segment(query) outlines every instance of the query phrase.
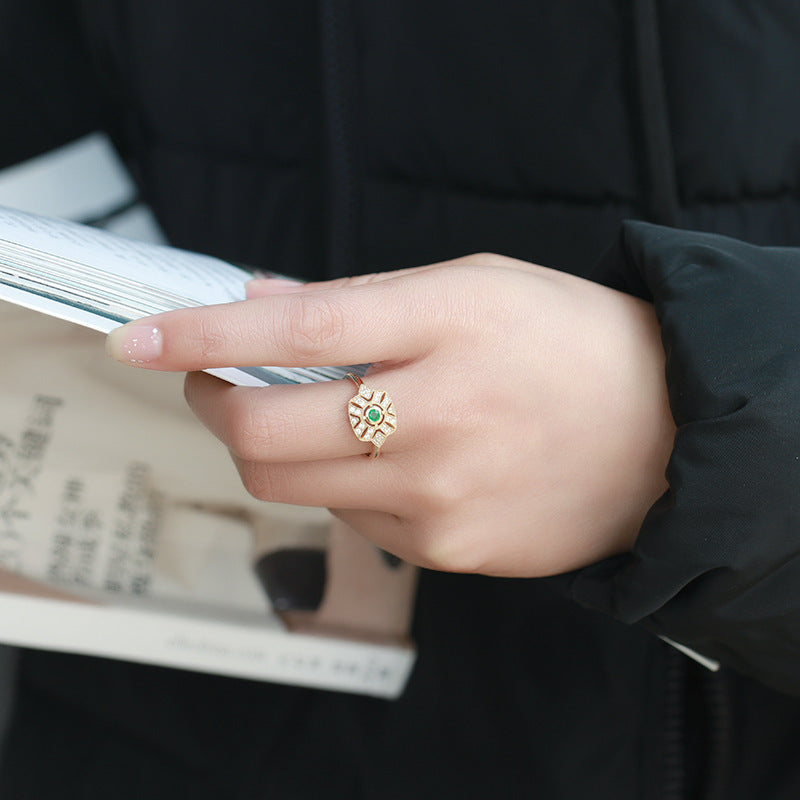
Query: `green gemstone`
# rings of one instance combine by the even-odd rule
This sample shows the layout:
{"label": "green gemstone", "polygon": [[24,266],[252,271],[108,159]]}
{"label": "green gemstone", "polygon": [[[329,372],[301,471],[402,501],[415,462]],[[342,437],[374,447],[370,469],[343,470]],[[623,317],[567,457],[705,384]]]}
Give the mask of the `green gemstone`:
{"label": "green gemstone", "polygon": [[372,408],[368,409],[366,416],[369,422],[374,423],[379,422],[382,416],[381,411],[377,408]]}

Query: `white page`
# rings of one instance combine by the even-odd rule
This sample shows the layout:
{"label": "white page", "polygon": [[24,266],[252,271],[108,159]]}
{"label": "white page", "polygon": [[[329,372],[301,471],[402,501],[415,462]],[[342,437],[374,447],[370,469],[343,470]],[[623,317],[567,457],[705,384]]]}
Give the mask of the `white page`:
{"label": "white page", "polygon": [[87,220],[102,216],[134,200],[137,194],[136,186],[106,134],[95,132],[54,150],[6,168],[0,172],[0,205],[60,218]]}
{"label": "white page", "polygon": [[76,276],[85,278],[88,290],[93,288],[92,280],[116,280],[119,297],[126,297],[132,289],[151,290],[164,295],[166,303],[171,297],[185,299],[195,306],[245,299],[244,283],[252,276],[245,271],[219,259],[169,247],[125,239],[103,231],[66,221],[0,208],[0,243],[7,258],[19,247],[29,251],[19,253],[19,257],[38,254],[48,261],[52,256],[69,263]]}
{"label": "white page", "polygon": [[142,201],[137,202],[137,186],[106,133],[97,131],[53,150],[0,170],[0,205],[23,211],[80,222],[96,220],[99,227],[125,237],[164,245],[168,242],[151,209]]}

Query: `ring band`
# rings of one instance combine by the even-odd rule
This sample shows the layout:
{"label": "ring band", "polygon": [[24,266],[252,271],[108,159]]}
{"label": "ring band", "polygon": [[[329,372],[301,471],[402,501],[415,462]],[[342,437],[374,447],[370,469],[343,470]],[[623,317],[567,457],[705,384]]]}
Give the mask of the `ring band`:
{"label": "ring band", "polygon": [[397,425],[397,419],[393,404],[386,392],[374,389],[366,385],[360,377],[353,373],[347,373],[345,377],[352,381],[358,389],[357,394],[351,398],[348,404],[348,417],[355,436],[361,441],[373,444],[373,452],[364,454],[375,458],[379,456],[381,447],[388,436],[395,432]]}

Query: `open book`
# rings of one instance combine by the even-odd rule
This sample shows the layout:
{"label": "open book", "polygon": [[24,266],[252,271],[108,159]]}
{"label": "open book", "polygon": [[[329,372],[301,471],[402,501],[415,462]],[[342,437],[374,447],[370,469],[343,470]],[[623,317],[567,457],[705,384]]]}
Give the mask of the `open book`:
{"label": "open book", "polygon": [[[182,400],[181,375],[126,369],[105,356],[102,334],[129,320],[178,307],[243,300],[248,272],[224,261],[163,246],[129,240],[77,224],[0,207],[0,301],[0,349],[0,641],[390,697],[401,692],[415,658],[407,637],[415,577],[410,565],[393,565],[324,511],[256,502],[241,486],[224,448],[194,420]],[[304,382],[340,378],[353,367],[290,369],[263,367],[212,371],[234,383],[248,385]],[[289,570],[307,570],[312,589],[284,586],[276,553],[290,556]]]}
{"label": "open book", "polygon": [[[254,276],[245,270],[219,259],[157,244],[135,241],[87,226],[0,207],[0,298],[16,304],[106,333],[129,321],[176,308],[224,303],[245,299],[245,282]],[[217,369],[208,371],[235,384],[256,386],[280,383],[301,383],[344,378],[347,372],[363,373],[363,366],[341,366],[312,368],[250,367]]]}

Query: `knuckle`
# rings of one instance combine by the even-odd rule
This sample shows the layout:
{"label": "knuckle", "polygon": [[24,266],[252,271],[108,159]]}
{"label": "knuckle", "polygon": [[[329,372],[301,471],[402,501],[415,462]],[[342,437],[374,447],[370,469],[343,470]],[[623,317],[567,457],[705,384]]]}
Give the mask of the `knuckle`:
{"label": "knuckle", "polygon": [[329,297],[314,295],[297,295],[297,302],[291,304],[282,322],[283,339],[289,357],[298,357],[304,361],[311,360],[337,350],[352,323],[351,316],[342,303]]}
{"label": "knuckle", "polygon": [[514,262],[514,259],[491,252],[477,252],[479,253],[470,254],[459,259],[459,264],[471,266],[497,266],[502,267]]}
{"label": "knuckle", "polygon": [[261,483],[257,476],[257,464],[253,462],[240,459],[236,457],[234,459],[241,482],[248,493],[256,499],[261,500],[265,499],[260,494]]}
{"label": "knuckle", "polygon": [[216,364],[225,351],[227,342],[230,337],[210,316],[200,314],[196,322],[197,326],[192,346],[197,362],[204,365],[209,364]]}
{"label": "knuckle", "polygon": [[226,443],[234,455],[248,462],[260,460],[255,443],[256,436],[254,429],[252,410],[250,406],[242,404],[232,410],[227,420]]}
{"label": "knuckle", "polygon": [[237,460],[237,466],[242,484],[248,493],[257,500],[278,502],[281,495],[282,482],[278,477],[278,470],[256,462],[241,460]]}

